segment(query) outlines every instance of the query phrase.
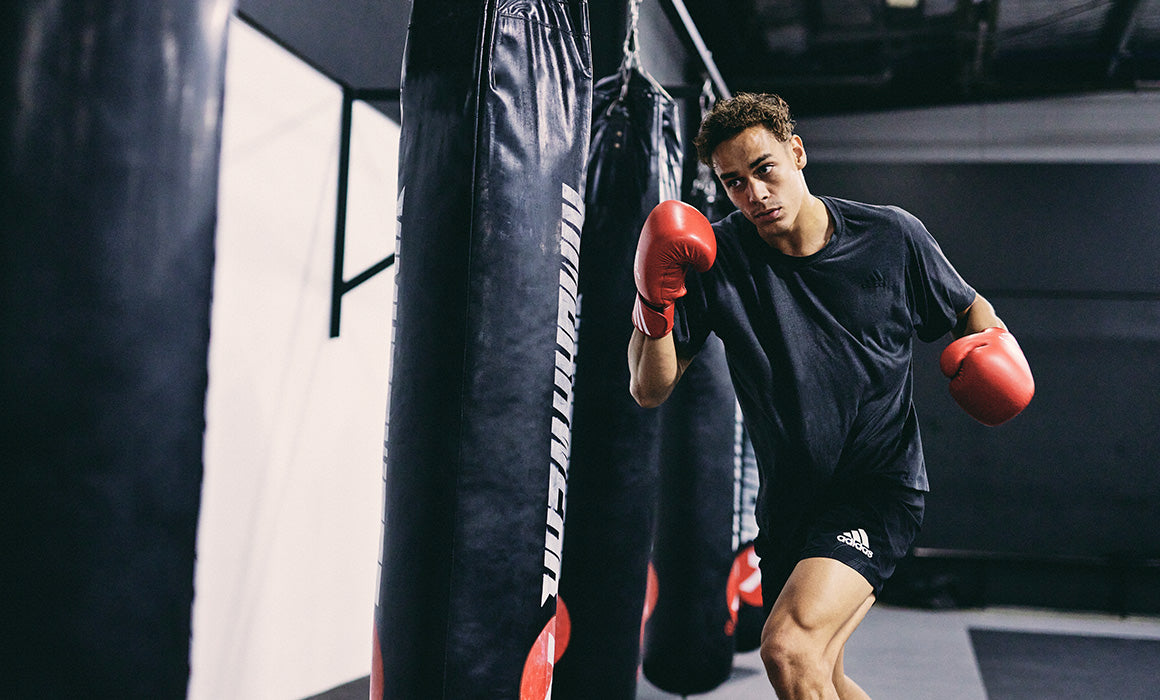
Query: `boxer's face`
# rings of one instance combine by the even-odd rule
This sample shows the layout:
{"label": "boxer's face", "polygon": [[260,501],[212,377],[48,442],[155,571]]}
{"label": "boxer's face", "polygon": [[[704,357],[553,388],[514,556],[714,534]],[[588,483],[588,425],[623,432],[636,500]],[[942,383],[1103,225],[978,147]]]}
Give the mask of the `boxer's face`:
{"label": "boxer's face", "polygon": [[802,207],[809,194],[802,170],[807,162],[801,138],[795,135],[787,141],[780,141],[765,127],[758,125],[749,128],[717,146],[713,154],[714,169],[734,205],[755,225],[762,238],[768,241],[796,230]]}

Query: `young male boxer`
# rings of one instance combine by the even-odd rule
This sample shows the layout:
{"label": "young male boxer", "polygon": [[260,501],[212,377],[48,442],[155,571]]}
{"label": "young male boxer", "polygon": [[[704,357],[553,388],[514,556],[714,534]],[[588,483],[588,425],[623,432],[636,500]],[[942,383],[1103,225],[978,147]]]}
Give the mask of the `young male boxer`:
{"label": "young male boxer", "polygon": [[954,397],[969,414],[991,426],[1015,416],[1031,399],[1034,384],[1023,353],[990,304],[960,277],[920,221],[897,207],[871,205],[811,194],[805,180],[806,152],[784,100],[774,95],[741,94],[718,103],[703,121],[696,143],[700,159],[712,168],[738,210],[713,225],[691,207],[675,201],[661,203],[644,223],[633,269],[638,290],[629,355],[632,394],[643,407],[657,406],[667,398],[711,331],[723,340],[732,380],[760,467],[758,548],[767,616],[760,651],[772,685],[781,699],[869,697],[843,670],[844,645],[921,529],[927,480],[912,392],[911,354],[914,337],[930,343],[952,332],[956,339],[940,357]]}

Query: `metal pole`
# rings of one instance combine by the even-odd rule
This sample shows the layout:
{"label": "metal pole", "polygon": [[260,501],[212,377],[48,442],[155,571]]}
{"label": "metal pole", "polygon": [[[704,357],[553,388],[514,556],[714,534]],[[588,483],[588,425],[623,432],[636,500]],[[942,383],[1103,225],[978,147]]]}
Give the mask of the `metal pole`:
{"label": "metal pole", "polygon": [[354,94],[349,87],[343,85],[343,100],[338,171],[334,256],[332,275],[332,290],[330,324],[330,338],[338,337],[340,330],[342,296],[345,292],[344,274],[345,234],[349,180],[349,172]]}
{"label": "metal pole", "polygon": [[728,99],[731,94],[716,64],[697,27],[682,0],[664,0],[677,15],[694,49],[699,56],[708,76],[719,96],[724,99]]}

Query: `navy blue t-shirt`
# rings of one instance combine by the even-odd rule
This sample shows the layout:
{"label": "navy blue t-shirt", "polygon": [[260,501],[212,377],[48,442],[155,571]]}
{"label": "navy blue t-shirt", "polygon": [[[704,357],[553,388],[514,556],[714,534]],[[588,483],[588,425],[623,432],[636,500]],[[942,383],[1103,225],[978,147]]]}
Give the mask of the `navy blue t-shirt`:
{"label": "navy blue t-shirt", "polygon": [[730,373],[762,475],[758,507],[759,526],[792,516],[812,494],[872,476],[924,491],[928,485],[912,391],[911,357],[914,337],[929,342],[944,336],[975,298],[975,291],[960,277],[919,219],[901,209],[822,197],[834,224],[833,236],[821,251],[806,257],[787,256],[763,241],[750,221],[737,211],[713,225],[718,248],[715,264],[705,273],[690,272],[686,281],[688,293],[677,302],[677,321],[674,333],[678,356],[693,357],[711,331],[723,340]]}

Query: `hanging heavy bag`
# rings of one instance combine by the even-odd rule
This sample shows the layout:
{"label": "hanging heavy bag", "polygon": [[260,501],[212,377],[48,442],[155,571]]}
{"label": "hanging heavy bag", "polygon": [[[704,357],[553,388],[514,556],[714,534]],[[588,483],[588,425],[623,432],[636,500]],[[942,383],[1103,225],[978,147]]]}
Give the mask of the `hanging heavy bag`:
{"label": "hanging heavy bag", "polygon": [[580,326],[576,376],[572,463],[561,591],[571,617],[571,637],[554,679],[553,699],[634,699],[636,694],[649,555],[656,499],[659,412],[639,408],[628,393],[629,380],[625,352],[632,329],[630,319],[635,287],[631,273],[636,244],[645,217],[659,201],[679,196],[681,150],[675,104],[659,86],[641,71],[626,40],[626,60],[620,72],[600,81],[595,88],[580,280]]}
{"label": "hanging heavy bag", "polygon": [[659,509],[653,556],[657,577],[658,594],[656,606],[646,627],[643,671],[648,680],[661,689],[681,695],[709,692],[727,679],[732,669],[734,643],[728,586],[733,560],[735,399],[720,341],[710,337],[661,409],[663,413]]}
{"label": "hanging heavy bag", "polygon": [[0,238],[0,384],[2,472],[0,518],[4,557],[0,618],[7,643],[0,657],[0,695],[15,698],[111,697],[184,698],[188,684],[196,535],[201,493],[226,31],[229,3],[223,0],[84,3],[8,0],[0,24],[0,199],[4,230]]}
{"label": "hanging heavy bag", "polygon": [[384,470],[384,511],[371,696],[390,700],[490,698],[541,700],[551,686],[569,453],[579,239],[583,218],[582,189],[591,114],[591,67],[586,10],[584,2],[432,0],[413,4],[404,65],[394,343]]}

